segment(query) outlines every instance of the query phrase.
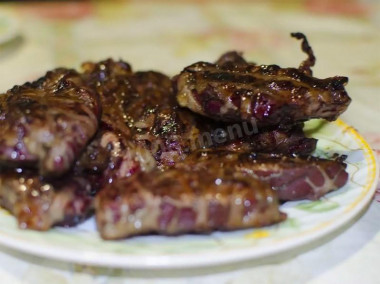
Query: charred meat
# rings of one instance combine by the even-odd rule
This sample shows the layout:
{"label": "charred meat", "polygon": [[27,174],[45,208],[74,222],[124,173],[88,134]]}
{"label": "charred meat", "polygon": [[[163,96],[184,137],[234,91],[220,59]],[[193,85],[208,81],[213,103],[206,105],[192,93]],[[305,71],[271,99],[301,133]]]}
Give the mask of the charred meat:
{"label": "charred meat", "polygon": [[212,145],[211,149],[224,150],[236,152],[251,152],[268,153],[283,154],[289,156],[295,155],[300,156],[306,156],[311,154],[316,149],[317,139],[306,137],[303,131],[303,124],[302,123],[283,129],[276,127],[263,130],[259,132],[249,135],[243,134],[249,126],[240,124],[235,124],[214,129],[212,137]]}
{"label": "charred meat", "polygon": [[104,189],[96,198],[96,219],[99,232],[104,239],[119,239],[141,234],[156,233],[167,235],[174,235],[186,233],[208,233],[215,230],[230,230],[264,226],[276,223],[284,220],[285,215],[279,211],[278,200],[275,191],[271,190],[269,186],[260,182],[253,178],[236,173],[232,170],[215,167],[207,170],[198,171],[172,168],[163,172],[158,170],[148,173],[140,173],[127,179],[121,179]]}
{"label": "charred meat", "polygon": [[97,135],[87,149],[87,155],[83,156],[77,163],[77,167],[83,171],[87,172],[91,172],[99,177],[100,184],[112,183],[116,179],[132,175],[140,170],[147,171],[155,167],[156,163],[149,151],[133,142],[133,131],[129,122],[130,117],[127,111],[127,107],[138,94],[137,90],[131,85],[131,78],[133,75],[130,65],[125,62],[108,59],[97,63],[87,62],[82,65],[82,75],[87,84],[99,95],[102,107],[102,113],[100,126]]}
{"label": "charred meat", "polygon": [[81,222],[91,215],[93,211],[93,198],[94,194],[92,185],[86,178],[78,177],[72,177],[50,181],[45,180],[33,173],[19,169],[8,171],[2,171],[0,178],[0,205],[16,217],[19,227],[23,229],[30,229],[44,231],[49,229],[54,226],[74,226]]}
{"label": "charred meat", "polygon": [[39,173],[44,176],[60,176],[69,170],[78,156],[96,132],[100,115],[100,106],[97,94],[90,90],[84,83],[81,77],[76,71],[64,69],[57,69],[49,72],[43,77],[32,83],[27,83],[21,86],[16,86],[0,97],[0,163],[6,166],[23,167],[38,167]]}
{"label": "charred meat", "polygon": [[340,159],[330,160],[312,157],[298,158],[269,154],[259,154],[239,152],[207,150],[199,150],[191,155],[182,163],[176,166],[185,169],[193,169],[206,170],[213,167],[220,168],[229,168],[233,169],[237,172],[243,173],[268,184],[277,192],[280,200],[285,201],[307,199],[316,200],[328,193],[345,185],[348,180],[348,174],[345,170],[346,166]]}
{"label": "charred meat", "polygon": [[102,121],[98,137],[102,136],[100,146],[109,148],[114,155],[112,168],[125,169],[109,180],[113,180],[117,177],[130,175],[138,170],[142,161],[150,163],[142,168],[150,169],[154,161],[161,167],[172,166],[181,161],[193,151],[202,148],[225,147],[229,149],[243,148],[249,151],[257,151],[305,155],[315,150],[316,140],[304,136],[301,124],[281,129],[277,127],[261,130],[259,133],[249,125],[227,125],[200,116],[180,107],[176,100],[171,80],[166,76],[158,72],[150,71],[133,73],[130,66],[126,62],[109,60],[96,63],[87,63],[83,64],[84,76],[88,83],[100,96],[103,108]]}
{"label": "charred meat", "polygon": [[110,59],[95,63],[83,63],[81,72],[62,68],[51,71],[37,81],[15,87],[0,97],[0,205],[16,217],[20,227],[44,231],[54,226],[72,226],[84,220],[96,211],[96,220],[99,232],[104,239],[118,239],[145,234],[176,235],[186,233],[205,233],[265,226],[278,223],[287,217],[279,210],[279,201],[315,199],[346,184],[348,177],[343,159],[327,160],[309,156],[315,150],[317,140],[304,136],[303,121],[313,118],[335,119],[349,106],[350,100],[344,88],[347,77],[320,79],[313,77],[311,68],[315,63],[315,58],[305,36],[294,32],[293,37],[302,40],[302,49],[309,57],[297,68],[281,68],[276,65],[259,65],[246,61],[239,52],[224,53],[215,63],[198,62],[188,67],[172,79],[156,71],[134,72],[128,63]]}
{"label": "charred meat", "polygon": [[329,120],[335,120],[348,106],[351,100],[345,90],[344,86],[348,82],[348,78],[339,76],[323,79],[312,77],[311,67],[315,64],[315,58],[305,36],[299,33],[292,34],[292,36],[302,40],[302,48],[308,55],[308,59],[301,63],[300,68],[281,68],[276,65],[258,65],[246,62],[238,52],[230,52],[223,55],[215,64],[204,62],[199,62],[185,68],[177,77],[177,98],[180,105],[202,115],[218,120],[229,122],[254,121],[258,127],[262,127],[300,122],[313,118],[323,118]]}

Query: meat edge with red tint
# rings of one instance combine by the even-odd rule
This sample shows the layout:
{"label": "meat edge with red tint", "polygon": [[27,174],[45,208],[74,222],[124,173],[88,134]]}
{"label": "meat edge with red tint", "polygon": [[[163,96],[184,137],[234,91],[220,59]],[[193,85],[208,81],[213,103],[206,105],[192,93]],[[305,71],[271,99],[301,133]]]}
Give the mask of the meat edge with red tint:
{"label": "meat edge with red tint", "polygon": [[57,176],[62,175],[68,171],[97,130],[99,117],[101,112],[98,95],[90,90],[76,71],[69,69],[60,68],[47,72],[45,76],[32,83],[26,83],[21,86],[16,86],[0,97],[0,163],[6,167],[27,167],[38,168],[39,174],[45,176]]}
{"label": "meat edge with red tint", "polygon": [[100,192],[95,201],[97,226],[102,238],[107,239],[119,239],[139,235],[150,234],[177,235],[187,233],[209,233],[216,230],[224,231],[266,226],[277,223],[285,219],[285,215],[279,211],[278,199],[275,192],[268,186],[252,178],[239,175],[227,174],[218,168],[217,173],[203,171],[191,171],[173,168],[163,172],[157,170],[149,173],[140,173],[129,178],[117,181]]}
{"label": "meat edge with red tint", "polygon": [[212,167],[224,167],[233,169],[237,172],[243,173],[268,184],[277,192],[278,196],[281,201],[291,201],[305,199],[315,200],[320,198],[329,192],[336,190],[342,187],[347,183],[349,175],[346,170],[347,165],[339,159],[330,160],[313,157],[290,157],[273,154],[234,152],[222,150],[211,150],[205,149],[194,152],[182,162],[176,166],[188,169],[206,170]]}
{"label": "meat edge with red tint", "polygon": [[254,121],[260,127],[264,127],[282,124],[290,124],[307,120],[313,118],[323,118],[327,120],[334,120],[347,108],[351,101],[344,87],[348,81],[347,77],[337,76],[324,79],[313,78],[311,68],[315,62],[315,58],[305,36],[299,32],[291,35],[302,40],[302,50],[308,54],[308,59],[302,62],[299,68],[282,68],[276,65],[258,65],[246,62],[237,52],[229,52],[221,56],[217,63],[197,62],[185,68],[175,79],[177,86],[177,100],[182,107],[186,107],[199,114],[218,120],[229,122]]}
{"label": "meat edge with red tint", "polygon": [[45,231],[54,226],[61,226],[68,227],[76,225],[87,219],[93,212],[93,187],[87,179],[80,177],[64,178],[66,180],[44,181],[39,177],[33,174],[3,173],[0,177],[0,205],[11,213],[17,219],[18,225],[21,229],[30,229],[40,231]]}

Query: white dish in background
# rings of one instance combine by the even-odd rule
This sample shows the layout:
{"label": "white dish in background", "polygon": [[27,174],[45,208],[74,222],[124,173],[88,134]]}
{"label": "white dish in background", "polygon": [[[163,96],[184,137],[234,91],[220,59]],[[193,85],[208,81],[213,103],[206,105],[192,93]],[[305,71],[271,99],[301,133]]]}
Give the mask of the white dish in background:
{"label": "white dish in background", "polygon": [[45,232],[26,231],[18,229],[14,218],[5,211],[0,209],[0,243],[8,247],[24,252],[48,258],[77,263],[101,266],[129,268],[184,268],[223,264],[245,260],[251,260],[283,253],[308,244],[336,231],[351,221],[363,211],[369,203],[375,191],[378,175],[378,169],[375,156],[368,144],[353,128],[340,121],[329,123],[318,121],[312,121],[306,124],[307,133],[319,139],[316,154],[320,156],[330,156],[335,153],[347,155],[348,171],[350,175],[350,179],[347,185],[335,192],[329,194],[319,201],[286,202],[280,209],[288,214],[288,219],[280,224],[258,229],[250,229],[231,232],[217,232],[210,235],[187,235],[174,237],[156,236],[143,236],[120,241],[103,241],[97,234],[93,218],[78,227],[66,229],[58,228]]}

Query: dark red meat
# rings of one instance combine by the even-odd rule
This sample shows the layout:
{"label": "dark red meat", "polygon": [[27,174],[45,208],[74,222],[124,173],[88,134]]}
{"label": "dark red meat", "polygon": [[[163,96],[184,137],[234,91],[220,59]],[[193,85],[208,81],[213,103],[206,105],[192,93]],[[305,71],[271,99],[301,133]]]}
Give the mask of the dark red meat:
{"label": "dark red meat", "polygon": [[232,170],[214,167],[205,171],[190,171],[186,169],[172,168],[163,172],[156,170],[149,173],[140,173],[127,179],[122,179],[103,189],[96,198],[96,219],[99,232],[104,239],[118,239],[141,234],[156,233],[168,235],[173,235],[187,233],[206,233],[216,230],[231,230],[269,225],[282,221],[285,217],[279,210],[276,192],[253,178],[236,173]]}
{"label": "dark red meat", "polygon": [[[114,61],[110,59],[97,63],[86,62],[82,65],[83,73],[83,77],[86,82],[95,92],[99,94],[102,107],[101,123],[97,135],[87,150],[88,154],[77,162],[77,167],[91,172],[95,169],[101,184],[111,183],[115,180],[122,177],[127,177],[141,170],[146,171],[154,167],[156,163],[149,151],[133,142],[133,131],[128,110],[128,107],[135,98],[139,96],[137,89],[133,86],[131,82],[133,74],[128,63],[121,61]],[[136,112],[140,111],[136,106]]]}
{"label": "dark red meat", "polygon": [[238,172],[246,174],[270,185],[277,193],[280,200],[285,201],[307,199],[316,200],[323,196],[328,192],[339,189],[347,183],[348,179],[348,174],[345,170],[346,166],[342,161],[322,159],[309,156],[305,158],[298,158],[275,155],[259,154],[253,154],[241,152],[216,151],[206,150],[200,150],[190,155],[183,163],[176,165],[179,167],[190,170],[194,169],[201,170],[206,170],[216,167],[233,169]]}
{"label": "dark red meat", "polygon": [[259,127],[290,124],[314,118],[323,118],[329,120],[335,120],[348,106],[351,100],[345,90],[344,85],[348,82],[348,78],[339,76],[323,79],[312,77],[311,67],[315,62],[315,58],[305,36],[296,32],[293,36],[299,39],[303,39],[302,48],[309,56],[298,69],[294,68],[281,68],[276,65],[257,65],[253,63],[248,63],[236,52],[230,52],[223,55],[215,64],[204,62],[199,62],[186,67],[177,77],[177,98],[180,105],[188,108],[195,112],[214,119],[230,122],[253,121]]}
{"label": "dark red meat", "polygon": [[[305,137],[302,131],[302,125],[295,126],[288,129],[279,129],[275,128],[263,130],[259,133],[249,125],[226,125],[202,117],[178,106],[170,79],[161,73],[150,71],[133,73],[129,65],[121,61],[117,62],[109,59],[98,63],[85,63],[83,67],[85,80],[100,96],[103,109],[102,122],[98,136],[98,146],[112,150],[113,156],[110,163],[112,170],[107,170],[106,179],[113,180],[118,177],[129,176],[140,168],[140,163],[146,161],[150,162],[144,168],[150,169],[155,160],[158,166],[171,166],[182,160],[194,150],[202,148],[226,147],[230,149],[239,147],[253,151],[276,152],[288,154],[310,154],[315,148],[316,140]],[[222,133],[226,137],[219,137]]]}
{"label": "dark red meat", "polygon": [[[244,152],[277,153],[276,154],[307,156],[311,154],[316,149],[317,139],[306,137],[303,131],[303,123],[294,125],[287,129],[275,128],[262,130],[256,134],[248,135],[238,135],[228,126],[224,128],[227,137],[234,137],[230,140],[228,139],[226,143],[214,143],[214,148],[221,150]],[[235,129],[240,124],[234,124]],[[234,135],[229,134],[234,132]],[[244,130],[244,127],[240,128]]]}
{"label": "dark red meat", "polygon": [[18,169],[13,171],[2,171],[0,178],[0,205],[9,211],[16,217],[19,227],[23,229],[30,229],[44,231],[49,229],[53,226],[73,226],[81,222],[91,215],[93,211],[93,201],[94,189],[90,182],[85,178],[81,177],[67,177],[50,181],[43,179],[34,173]]}
{"label": "dark red meat", "polygon": [[56,69],[37,81],[13,88],[0,98],[0,166],[5,167],[0,172],[0,204],[17,217],[21,228],[44,230],[56,225],[74,225],[92,214],[95,194],[97,224],[103,239],[116,239],[151,233],[167,234],[198,233],[256,227],[277,223],[286,217],[279,210],[278,200],[316,199],[344,185],[348,178],[344,162],[307,157],[296,158],[289,155],[306,156],[315,150],[316,140],[305,136],[302,129],[304,120],[315,117],[334,119],[346,108],[350,100],[344,89],[346,77],[335,77],[322,80],[312,77],[311,67],[316,63],[311,48],[302,34],[293,34],[302,41],[302,48],[309,56],[298,69],[290,68],[282,69],[276,65],[260,66],[246,62],[238,52],[225,53],[215,64],[197,63],[187,68],[173,80],[156,71],[133,72],[128,63],[111,60],[83,64],[81,73],[65,69]]}
{"label": "dark red meat", "polygon": [[21,86],[16,86],[0,97],[0,164],[7,166],[24,167],[38,167],[40,174],[44,176],[59,176],[68,171],[76,159],[95,133],[98,127],[98,120],[100,116],[100,108],[98,96],[85,85],[80,75],[73,70],[57,69],[49,72],[43,77],[32,83],[27,83]]}

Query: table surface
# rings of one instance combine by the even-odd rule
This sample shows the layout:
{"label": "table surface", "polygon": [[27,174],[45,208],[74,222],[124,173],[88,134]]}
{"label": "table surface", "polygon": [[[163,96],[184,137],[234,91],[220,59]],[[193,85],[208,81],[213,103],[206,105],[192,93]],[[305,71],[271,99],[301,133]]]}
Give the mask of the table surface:
{"label": "table surface", "polygon": [[[298,66],[304,57],[299,48],[299,44],[289,37],[290,32],[300,31],[306,34],[318,60],[313,73],[318,77],[345,75],[350,78],[347,89],[353,100],[347,112],[341,118],[356,128],[368,141],[380,157],[380,5],[375,1],[316,1],[188,1],[183,2],[169,1],[112,1],[68,3],[20,4],[0,4],[0,91],[4,91],[16,84],[37,78],[48,70],[59,66],[78,67],[82,61],[103,59],[108,57],[122,58],[131,63],[135,70],[154,69],[173,75],[190,63],[200,60],[214,61],[218,55],[227,50],[241,50],[249,60],[264,64],[275,63],[282,66]],[[276,258],[254,263],[250,262],[211,268],[168,271],[147,271],[98,268],[42,259],[0,247],[0,283],[269,283],[379,283],[377,265],[380,261],[380,203],[380,187],[368,210],[355,222],[336,235],[286,257]]]}

